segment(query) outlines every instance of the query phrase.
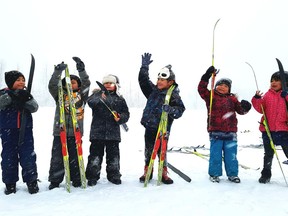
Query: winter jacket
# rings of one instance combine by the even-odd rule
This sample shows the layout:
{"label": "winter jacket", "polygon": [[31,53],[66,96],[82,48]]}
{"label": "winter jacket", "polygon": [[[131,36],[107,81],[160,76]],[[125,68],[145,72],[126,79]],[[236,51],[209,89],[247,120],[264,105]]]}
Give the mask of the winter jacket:
{"label": "winter jacket", "polygon": [[[16,100],[10,97],[8,93],[10,91],[14,91],[7,88],[0,90],[0,129],[6,129],[11,128],[9,129],[16,128],[20,128],[22,115],[23,111],[18,108],[14,100]],[[37,112],[38,108],[38,104],[34,98],[32,98],[26,102],[24,106],[26,118],[26,127],[34,128],[33,127],[33,121],[31,113]]]}
{"label": "winter jacket", "polygon": [[[108,140],[121,141],[120,125],[127,122],[130,116],[129,110],[125,100],[122,96],[118,96],[115,91],[110,93],[107,97],[106,100],[102,99],[102,91],[96,90],[88,99],[88,104],[92,111],[92,116],[93,116],[91,125],[90,136],[90,141],[95,140]],[[116,122],[113,115],[101,100],[103,100],[110,109],[116,112],[120,115],[120,121]]]}
{"label": "winter jacket", "polygon": [[[79,76],[81,81],[81,86],[79,90],[75,92],[74,90],[73,95],[75,103],[78,124],[82,135],[83,137],[84,131],[83,123],[84,117],[84,109],[86,102],[88,98],[90,83],[89,77],[85,70],[81,72],[79,72]],[[49,91],[56,103],[56,106],[54,118],[53,135],[56,136],[60,136],[59,114],[58,91],[58,84],[59,80],[61,77],[62,71],[55,69],[50,80],[48,85]],[[70,112],[69,107],[68,99],[66,90],[63,87],[64,91],[65,111],[65,117],[67,136],[74,136],[74,134],[72,120]]]}
{"label": "winter jacket", "polygon": [[[157,130],[158,128],[162,112],[162,106],[163,106],[168,89],[159,90],[156,85],[152,83],[149,77],[148,70],[150,70],[146,67],[141,67],[138,78],[139,84],[141,89],[143,93],[147,99],[147,102],[142,115],[141,123],[145,128],[153,130]],[[178,84],[175,84],[176,86],[172,93],[169,104],[172,108],[171,112],[169,112],[168,117],[167,131],[170,131],[172,124],[174,119],[180,118],[185,110],[185,107],[183,103],[179,94]]]}
{"label": "winter jacket", "polygon": [[[275,131],[273,132],[282,131],[288,131],[287,118],[286,104],[285,99],[281,97],[281,91],[277,92],[272,89],[269,89],[264,95],[262,98],[253,97],[252,100],[252,104],[255,110],[260,113],[262,114],[262,110],[261,105],[263,106],[267,119],[270,131]],[[262,115],[261,122],[259,129],[261,132],[265,132],[265,128],[263,124],[264,117]]]}
{"label": "winter jacket", "polygon": [[[238,128],[237,127],[238,121],[236,117],[236,112],[241,115],[248,113],[241,107],[241,104],[235,95],[230,93],[224,95],[219,93],[215,89],[212,105],[212,111],[211,115],[210,126],[207,124],[207,128],[208,132],[216,131],[227,132],[237,132]],[[208,83],[207,81],[201,80],[198,86],[198,91],[201,98],[205,101],[208,114],[210,108],[210,90],[207,89]],[[206,122],[209,123],[209,114]]]}

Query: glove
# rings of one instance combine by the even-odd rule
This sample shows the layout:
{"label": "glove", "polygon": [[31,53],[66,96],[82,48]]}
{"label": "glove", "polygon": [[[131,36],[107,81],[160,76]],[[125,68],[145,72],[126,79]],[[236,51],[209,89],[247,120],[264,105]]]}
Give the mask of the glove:
{"label": "glove", "polygon": [[241,100],[240,104],[241,102],[241,106],[245,113],[246,112],[247,113],[251,108],[251,103],[245,100]]}
{"label": "glove", "polygon": [[55,68],[55,70],[62,71],[66,69],[67,65],[66,63],[65,65],[63,61],[62,63],[58,64]]}
{"label": "glove", "polygon": [[162,106],[162,110],[168,113],[168,114],[172,111],[172,107],[169,105],[165,104]]}
{"label": "glove", "polygon": [[85,70],[85,65],[84,64],[79,57],[75,57],[71,58],[76,62],[76,67],[79,73],[80,72],[81,72]]}
{"label": "glove", "polygon": [[281,93],[281,97],[285,99],[288,94],[288,92],[286,91],[282,91]]}
{"label": "glove", "polygon": [[145,52],[143,56],[142,54],[142,67],[147,67],[148,69],[149,65],[154,61],[149,59],[151,59],[151,55],[153,54],[146,53]]}
{"label": "glove", "polygon": [[205,74],[201,77],[201,80],[208,82],[210,78],[212,75],[216,70],[214,66],[210,66],[207,70]]}
{"label": "glove", "polygon": [[27,101],[32,99],[33,97],[27,90],[21,89],[22,90],[9,91],[8,93],[16,107],[20,108],[18,109],[23,109],[24,106]]}

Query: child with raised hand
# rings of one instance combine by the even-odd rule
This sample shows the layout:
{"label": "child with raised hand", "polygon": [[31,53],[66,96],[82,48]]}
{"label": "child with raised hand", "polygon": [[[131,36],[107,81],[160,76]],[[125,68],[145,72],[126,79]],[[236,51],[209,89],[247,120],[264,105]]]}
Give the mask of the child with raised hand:
{"label": "child with raised hand", "polygon": [[[142,54],[142,63],[139,74],[138,79],[140,87],[143,93],[147,99],[147,102],[142,115],[141,123],[145,128],[145,160],[144,173],[139,179],[140,182],[144,183],[146,177],[150,160],[153,150],[160,120],[161,116],[163,110],[168,113],[167,140],[171,131],[171,127],[174,120],[180,118],[185,110],[185,107],[183,103],[179,94],[178,84],[175,81],[175,75],[171,68],[173,66],[168,65],[160,70],[158,74],[157,81],[156,85],[152,83],[149,77],[149,65],[154,61],[151,58],[151,54],[147,53]],[[165,184],[172,184],[173,180],[168,176],[167,164],[167,160],[166,155],[163,168],[162,181]],[[175,89],[174,89],[170,100],[169,105],[164,105],[166,94],[171,85],[176,85]],[[150,180],[153,176],[153,173],[150,174]],[[158,155],[159,156],[161,147],[159,148]]]}
{"label": "child with raised hand", "polygon": [[[270,89],[264,94],[257,90],[255,95],[252,99],[252,104],[255,110],[263,115],[262,107],[263,107],[267,120],[268,125],[272,138],[274,144],[281,146],[287,159],[288,157],[288,132],[286,104],[288,100],[287,92],[282,90],[281,78],[280,77],[280,73],[279,71],[272,74],[270,81]],[[272,167],[272,162],[274,154],[274,151],[271,145],[270,140],[268,136],[263,123],[264,119],[264,116],[262,116],[260,125],[258,129],[262,132],[262,136],[264,148],[264,155],[263,168],[261,172],[261,176],[259,179],[259,183],[269,183],[272,175],[271,171]],[[288,80],[288,75],[286,71],[285,73],[286,83]]]}
{"label": "child with raised hand", "polygon": [[[55,101],[56,105],[54,120],[53,135],[54,137],[53,142],[48,181],[50,181],[49,190],[59,187],[64,178],[64,166],[63,161],[62,148],[60,136],[60,126],[59,122],[60,116],[58,96],[58,86],[59,78],[61,77],[62,71],[66,69],[67,65],[62,62],[62,63],[55,66],[54,72],[49,82],[48,88],[51,95]],[[77,120],[82,137],[84,133],[83,127],[84,121],[84,110],[88,97],[90,85],[89,77],[85,69],[85,65],[81,59],[77,57],[73,57],[73,59],[76,63],[76,67],[79,73],[79,77],[75,75],[70,75],[71,83],[73,92],[73,96],[75,103],[76,110]],[[72,185],[75,187],[81,187],[80,173],[77,152],[73,127],[71,114],[69,106],[67,91],[66,86],[66,81],[64,77],[62,80],[62,85],[64,93],[63,99],[65,104],[65,118],[67,138],[67,145],[69,157],[70,177],[71,177]]]}
{"label": "child with raised hand", "polygon": [[[38,111],[38,104],[31,94],[26,90],[25,83],[25,77],[20,71],[10,71],[5,73],[5,81],[8,87],[0,90],[0,134],[2,141],[2,151],[1,155],[2,159],[1,163],[2,173],[2,180],[6,186],[4,193],[7,195],[12,193],[16,193],[16,183],[19,179],[18,172],[19,163],[22,168],[22,177],[28,188],[28,192],[31,194],[37,193],[39,189],[37,181],[38,173],[37,174],[36,156],[34,149],[33,126],[33,119],[31,113]],[[26,121],[24,139],[20,144],[19,137],[21,121],[23,113],[26,115]]]}
{"label": "child with raised hand", "polygon": [[[226,77],[216,81],[212,103],[212,111],[210,116],[208,114],[207,123],[207,128],[210,139],[210,154],[208,174],[210,175],[209,179],[213,182],[220,182],[220,176],[222,176],[222,154],[224,160],[225,170],[229,180],[235,183],[240,183],[240,179],[238,176],[237,144],[237,122],[236,113],[243,115],[247,113],[251,109],[251,105],[247,100],[242,100],[239,102],[235,94],[231,93],[231,87],[232,81]],[[207,87],[212,73],[217,73],[213,65],[207,69],[206,73],[202,76],[198,86],[198,91],[202,99],[205,101],[208,113],[210,109],[210,91]]]}
{"label": "child with raised hand", "polygon": [[102,91],[99,89],[94,90],[92,95],[88,98],[88,104],[92,111],[93,118],[92,118],[90,134],[90,153],[88,157],[88,162],[86,170],[86,178],[87,176],[89,186],[95,186],[100,178],[101,169],[105,148],[106,150],[106,167],[107,179],[112,183],[118,185],[122,184],[120,169],[120,152],[119,145],[121,141],[120,125],[126,123],[130,116],[129,110],[125,100],[119,91],[120,85],[118,77],[114,75],[110,74],[103,77],[102,83],[106,90]]}

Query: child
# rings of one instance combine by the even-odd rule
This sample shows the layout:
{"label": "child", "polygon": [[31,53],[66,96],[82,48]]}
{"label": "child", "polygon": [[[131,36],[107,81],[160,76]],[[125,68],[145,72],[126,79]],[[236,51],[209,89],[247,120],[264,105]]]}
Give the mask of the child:
{"label": "child", "polygon": [[[38,176],[36,162],[36,155],[34,151],[33,126],[33,121],[31,113],[38,111],[38,105],[31,94],[25,89],[25,77],[20,71],[10,71],[5,73],[5,81],[8,87],[4,89],[0,90],[0,134],[2,141],[2,154],[1,152],[2,160],[1,164],[2,172],[2,180],[6,185],[5,194],[8,195],[12,193],[16,193],[16,183],[19,179],[18,172],[18,164],[20,163],[22,169],[22,176],[23,180],[27,185],[29,194],[33,194],[39,191],[37,180]],[[25,109],[26,120],[24,141],[20,143],[19,140],[19,129],[21,124],[22,114]]]}
{"label": "child", "polygon": [[[260,113],[263,113],[261,106],[264,108],[265,114],[267,118],[269,128],[271,133],[272,139],[275,145],[281,145],[281,146],[286,157],[288,157],[288,131],[287,118],[286,103],[288,99],[286,91],[282,91],[282,87],[281,83],[280,72],[275,72],[271,77],[270,84],[270,88],[264,95],[257,90],[255,95],[252,99],[252,104],[255,110]],[[261,177],[259,179],[259,183],[266,183],[270,182],[272,162],[274,154],[274,150],[272,149],[268,135],[263,124],[264,116],[261,117],[261,123],[259,128],[262,133],[262,136],[264,148],[264,163]],[[288,74],[285,73],[286,83],[288,80]]]}
{"label": "child", "polygon": [[[210,151],[209,168],[208,172],[210,176],[210,180],[213,182],[219,182],[220,180],[219,176],[222,176],[222,150],[223,152],[225,170],[229,180],[235,183],[240,183],[240,179],[238,176],[237,144],[237,123],[236,112],[241,115],[247,114],[251,108],[251,104],[245,100],[239,102],[235,94],[231,94],[231,87],[232,81],[226,77],[216,82],[212,105],[212,111],[211,116],[208,115],[207,123],[209,121],[207,128],[210,139]],[[210,92],[207,88],[208,83],[211,76],[216,70],[212,65],[202,77],[198,87],[198,91],[201,97],[206,103],[207,110],[210,111]]]}
{"label": "child", "polygon": [[[54,119],[53,136],[54,136],[51,159],[50,165],[49,176],[48,180],[50,181],[49,190],[59,187],[59,184],[63,181],[64,175],[64,168],[62,152],[62,148],[60,136],[59,114],[58,91],[58,86],[59,78],[61,77],[62,71],[66,69],[67,65],[62,62],[56,66],[51,78],[49,82],[49,91],[56,103],[56,107]],[[84,107],[88,98],[90,83],[89,77],[85,70],[85,66],[81,59],[77,57],[73,57],[73,59],[76,63],[77,69],[79,73],[79,77],[75,75],[70,75],[73,92],[73,95],[75,103],[78,124],[80,128],[81,134],[83,136]],[[64,79],[63,77],[62,82],[64,93],[65,113],[65,117],[67,137],[67,145],[69,157],[70,177],[71,177],[72,185],[75,187],[80,187],[81,185],[80,174],[76,147],[71,115],[69,108],[65,77]]]}
{"label": "child", "polygon": [[[88,100],[88,104],[92,111],[93,118],[92,119],[90,135],[90,154],[88,157],[88,162],[86,170],[86,178],[87,176],[89,186],[95,186],[100,178],[101,168],[104,154],[104,150],[106,147],[106,165],[107,179],[112,183],[117,185],[121,184],[119,143],[121,142],[120,125],[127,122],[130,116],[130,114],[125,99],[120,95],[119,90],[120,86],[118,77],[114,75],[108,75],[104,77],[102,82],[104,86],[108,91],[108,96],[105,92],[98,89],[94,91]],[[106,106],[107,105],[117,116],[116,118]]]}
{"label": "child", "polygon": [[[145,180],[151,156],[154,146],[159,124],[161,116],[163,110],[168,113],[168,117],[167,134],[170,134],[172,124],[174,119],[180,118],[185,110],[185,107],[179,95],[179,91],[178,86],[175,81],[175,74],[171,69],[172,65],[167,65],[166,67],[162,68],[158,74],[157,84],[155,85],[150,81],[149,74],[149,64],[154,61],[149,59],[151,59],[151,54],[145,52],[142,56],[142,65],[140,70],[138,79],[141,89],[143,93],[147,99],[147,102],[143,112],[141,123],[145,128],[145,160],[144,173],[139,179],[142,184]],[[168,176],[167,165],[167,160],[165,156],[162,178],[162,182],[165,184],[172,184],[173,180]],[[176,87],[173,91],[170,101],[169,105],[163,105],[164,103],[167,91],[171,85],[176,85]],[[160,152],[160,147],[157,155],[159,156]],[[153,173],[151,173],[150,179],[152,179]]]}

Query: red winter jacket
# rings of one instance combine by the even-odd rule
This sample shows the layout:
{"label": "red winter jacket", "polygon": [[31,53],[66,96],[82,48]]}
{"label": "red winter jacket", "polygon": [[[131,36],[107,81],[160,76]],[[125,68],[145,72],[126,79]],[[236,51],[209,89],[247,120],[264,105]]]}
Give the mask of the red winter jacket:
{"label": "red winter jacket", "polygon": [[[207,130],[210,132],[214,131],[229,132],[237,132],[237,126],[238,122],[236,116],[236,112],[241,115],[247,114],[241,106],[241,104],[238,100],[235,95],[230,93],[225,95],[219,93],[215,91],[212,104],[212,111],[210,125],[209,129],[207,124]],[[198,91],[201,97],[206,103],[208,113],[209,113],[210,101],[210,92],[207,88],[208,82],[201,80],[198,86]],[[208,123],[209,119],[208,117],[207,121]]]}
{"label": "red winter jacket", "polygon": [[[264,95],[262,98],[257,98],[253,97],[252,100],[252,104],[255,110],[260,113],[262,114],[261,103],[263,107],[267,118],[267,119],[270,131],[275,131],[273,132],[282,131],[288,131],[287,119],[286,108],[285,100],[281,96],[281,91],[277,92],[271,89],[269,89]],[[264,116],[262,116],[261,121],[259,128],[260,131],[264,132],[265,130],[263,123]]]}

